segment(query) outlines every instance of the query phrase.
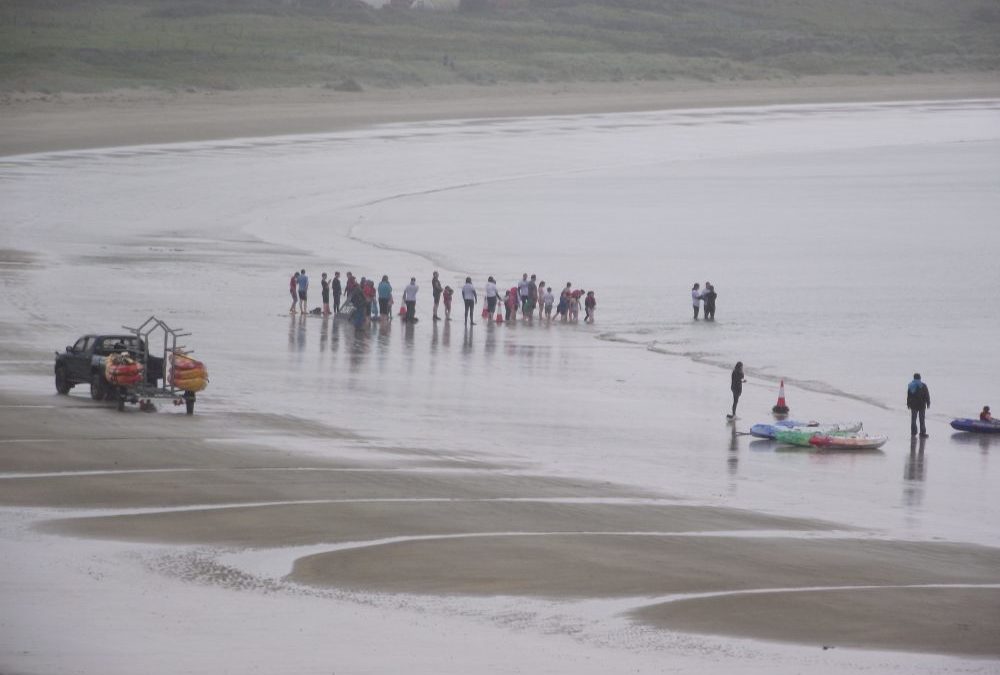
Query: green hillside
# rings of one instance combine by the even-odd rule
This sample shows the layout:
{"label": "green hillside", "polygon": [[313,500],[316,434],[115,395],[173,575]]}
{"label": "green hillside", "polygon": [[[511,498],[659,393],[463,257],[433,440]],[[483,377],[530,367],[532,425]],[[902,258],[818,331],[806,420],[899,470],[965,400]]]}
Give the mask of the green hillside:
{"label": "green hillside", "polygon": [[462,83],[700,79],[713,80],[788,78],[803,75],[997,71],[1000,64],[1000,0],[521,0],[469,2],[461,11],[369,7],[349,0],[0,0],[0,91],[93,91],[119,87],[204,88],[226,89],[315,85],[352,89]]}

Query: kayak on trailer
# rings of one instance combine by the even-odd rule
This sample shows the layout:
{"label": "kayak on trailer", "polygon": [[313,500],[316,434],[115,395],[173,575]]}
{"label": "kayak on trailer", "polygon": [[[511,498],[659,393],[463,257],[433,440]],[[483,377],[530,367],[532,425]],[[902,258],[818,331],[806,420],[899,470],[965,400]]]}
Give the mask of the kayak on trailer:
{"label": "kayak on trailer", "polygon": [[953,419],[950,424],[953,429],[960,431],[979,433],[1000,433],[1000,422],[994,421],[986,421],[968,418]]}
{"label": "kayak on trailer", "polygon": [[788,422],[784,421],[776,423],[762,423],[753,425],[750,430],[751,435],[759,438],[776,439],[776,434],[780,431],[792,430],[809,431],[813,433],[824,432],[858,432],[862,427],[862,422],[835,424],[804,423],[793,421]]}
{"label": "kayak on trailer", "polygon": [[828,435],[820,434],[815,435],[809,439],[809,443],[816,447],[826,449],[839,449],[862,450],[878,449],[887,442],[888,436],[882,435],[856,434],[839,435],[835,434]]}

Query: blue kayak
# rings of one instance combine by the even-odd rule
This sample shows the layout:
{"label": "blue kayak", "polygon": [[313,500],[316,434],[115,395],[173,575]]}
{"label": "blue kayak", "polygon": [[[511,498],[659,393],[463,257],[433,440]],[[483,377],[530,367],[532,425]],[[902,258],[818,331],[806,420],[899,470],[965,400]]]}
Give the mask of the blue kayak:
{"label": "blue kayak", "polygon": [[959,431],[978,433],[1000,433],[1000,422],[994,421],[991,422],[968,418],[954,419],[950,424],[952,428]]}

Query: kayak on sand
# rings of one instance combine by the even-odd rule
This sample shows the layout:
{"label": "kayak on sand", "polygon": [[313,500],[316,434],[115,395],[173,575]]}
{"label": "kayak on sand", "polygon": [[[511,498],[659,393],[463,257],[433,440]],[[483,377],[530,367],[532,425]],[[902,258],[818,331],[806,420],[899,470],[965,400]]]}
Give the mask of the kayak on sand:
{"label": "kayak on sand", "polygon": [[842,435],[828,435],[818,434],[809,439],[809,443],[817,448],[828,449],[839,449],[862,450],[878,449],[887,442],[888,437],[883,435],[852,434]]}
{"label": "kayak on sand", "polygon": [[960,431],[976,433],[1000,433],[1000,422],[994,421],[986,421],[968,418],[953,419],[950,424],[953,429]]}
{"label": "kayak on sand", "polygon": [[775,439],[778,432],[790,430],[807,431],[812,433],[825,432],[856,432],[862,428],[862,422],[856,422],[837,424],[820,424],[815,422],[805,423],[793,421],[783,421],[776,423],[762,423],[753,425],[749,431],[752,436],[760,438]]}

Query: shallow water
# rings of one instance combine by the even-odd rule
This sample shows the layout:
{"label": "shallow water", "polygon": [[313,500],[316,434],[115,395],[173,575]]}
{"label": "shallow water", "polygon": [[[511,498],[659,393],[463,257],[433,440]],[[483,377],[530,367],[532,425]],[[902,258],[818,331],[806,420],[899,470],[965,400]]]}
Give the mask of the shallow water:
{"label": "shallow water", "polygon": [[[532,470],[628,482],[698,501],[825,519],[906,537],[1000,543],[997,442],[952,433],[945,423],[953,416],[972,416],[995,394],[1000,368],[994,352],[1000,321],[992,296],[1000,278],[993,256],[1000,238],[993,222],[1000,207],[1000,101],[779,107],[392,125],[359,132],[7,157],[0,163],[1,247],[34,254],[1,267],[6,290],[0,304],[7,364],[0,386],[51,390],[49,353],[85,332],[135,325],[153,313],[192,332],[190,345],[209,366],[213,380],[198,405],[205,414],[264,409],[319,420],[363,434],[373,447],[413,448],[514,462]],[[598,292],[598,324],[477,325],[473,330],[429,320],[430,272],[435,268],[456,290],[467,273],[481,286],[488,273],[507,286],[527,270],[560,287],[567,281]],[[411,274],[422,284],[416,327],[393,322],[357,332],[345,321],[287,316],[287,277],[299,266],[310,271],[315,307],[321,271],[390,276],[398,294]],[[892,438],[881,452],[844,454],[786,451],[739,434],[769,417],[778,378],[785,378],[793,416],[832,421],[862,419],[867,430]],[[933,398],[929,441],[911,446],[903,391],[913,369],[922,371]],[[720,293],[716,323],[690,320],[690,284],[708,279]],[[744,360],[749,377],[736,426],[727,425],[729,367]]]}

